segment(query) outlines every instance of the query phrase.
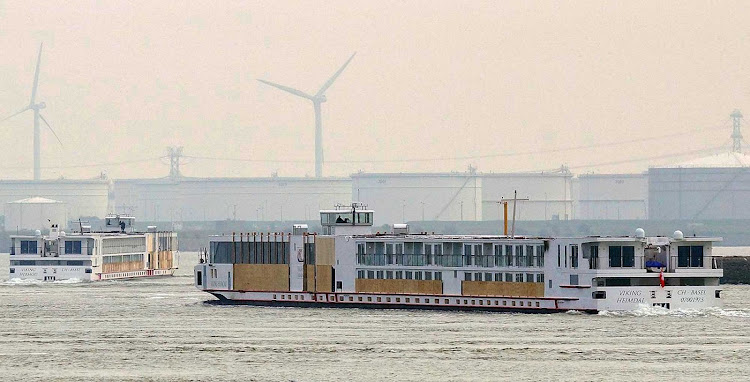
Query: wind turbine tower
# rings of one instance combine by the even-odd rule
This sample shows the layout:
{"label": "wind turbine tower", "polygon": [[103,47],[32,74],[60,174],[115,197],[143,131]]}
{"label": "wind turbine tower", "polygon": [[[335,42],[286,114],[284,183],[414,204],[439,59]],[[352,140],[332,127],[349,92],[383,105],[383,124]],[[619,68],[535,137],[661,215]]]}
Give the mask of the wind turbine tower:
{"label": "wind turbine tower", "polygon": [[33,140],[34,162],[34,180],[40,180],[41,174],[41,169],[40,158],[41,154],[40,141],[40,119],[44,122],[61,145],[63,145],[59,138],[43,115],[41,115],[40,110],[44,109],[47,105],[43,102],[38,102],[37,104],[36,97],[37,93],[41,58],[43,44],[40,45],[31,95],[30,104],[17,112],[1,120],[0,122],[2,122],[28,110],[33,110],[34,116],[34,136]]}
{"label": "wind turbine tower", "polygon": [[267,81],[259,78],[258,81],[300,97],[310,100],[313,104],[315,115],[315,177],[322,177],[323,167],[322,125],[321,104],[326,101],[325,91],[330,87],[347,66],[354,57],[356,52],[343,64],[343,66],[336,72],[324,83],[315,95],[311,95],[296,89]]}

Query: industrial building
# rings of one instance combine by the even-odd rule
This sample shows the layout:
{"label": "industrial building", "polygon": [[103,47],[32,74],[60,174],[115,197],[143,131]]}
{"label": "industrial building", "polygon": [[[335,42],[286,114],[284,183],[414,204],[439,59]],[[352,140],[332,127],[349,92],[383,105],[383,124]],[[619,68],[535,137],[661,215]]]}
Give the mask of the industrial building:
{"label": "industrial building", "polygon": [[648,215],[648,178],[646,174],[584,174],[574,179],[573,186],[573,192],[575,197],[574,218],[578,220],[627,220],[646,219]]}
{"label": "industrial building", "polygon": [[318,220],[318,210],[351,201],[351,180],[347,178],[278,177],[258,178],[206,178],[169,177],[157,179],[134,179],[114,181],[112,197],[113,211],[132,214],[142,221],[168,221],[172,222],[193,221],[241,220],[262,221],[297,221]]}
{"label": "industrial building", "polygon": [[649,218],[659,220],[682,219],[710,220],[727,219],[750,219],[750,157],[739,152],[729,152],[678,164],[673,166],[648,169]]}
{"label": "industrial building", "polygon": [[4,214],[5,218],[4,225],[6,231],[12,232],[20,230],[43,230],[49,227],[51,222],[63,226],[68,223],[67,207],[65,202],[39,197],[34,197],[5,203]]}
{"label": "industrial building", "polygon": [[10,202],[35,197],[40,197],[64,202],[66,206],[66,212],[69,219],[74,219],[90,217],[104,217],[108,212],[110,180],[104,178],[86,180],[70,180],[64,179],[35,181],[31,180],[0,180],[0,203],[4,204]]}

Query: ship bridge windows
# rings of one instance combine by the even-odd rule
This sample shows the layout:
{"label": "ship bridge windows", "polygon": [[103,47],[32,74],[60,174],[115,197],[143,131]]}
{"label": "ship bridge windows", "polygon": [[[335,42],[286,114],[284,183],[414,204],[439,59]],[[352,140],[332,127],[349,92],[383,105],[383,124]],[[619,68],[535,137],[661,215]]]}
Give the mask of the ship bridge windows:
{"label": "ship bridge windows", "polygon": [[678,267],[692,267],[703,268],[703,258],[704,248],[700,245],[695,246],[678,246]]}
{"label": "ship bridge windows", "polygon": [[64,246],[65,244],[65,254],[81,254],[81,241],[79,240],[66,240]]}
{"label": "ship bridge windows", "polygon": [[35,240],[21,240],[20,243],[20,254],[37,254],[38,252],[37,241]]}
{"label": "ship bridge windows", "polygon": [[634,267],[635,263],[635,250],[634,246],[609,246],[609,265],[611,268],[622,267]]}

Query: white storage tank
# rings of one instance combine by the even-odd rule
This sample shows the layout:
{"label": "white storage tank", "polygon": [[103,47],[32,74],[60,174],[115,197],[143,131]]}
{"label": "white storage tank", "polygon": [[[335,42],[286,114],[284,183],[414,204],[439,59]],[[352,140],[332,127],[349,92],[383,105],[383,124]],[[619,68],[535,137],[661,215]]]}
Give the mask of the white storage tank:
{"label": "white storage tank", "polygon": [[750,219],[750,156],[735,151],[706,157],[670,166],[649,169],[648,174],[649,210],[649,218],[659,220],[685,219],[689,220],[742,219]]}
{"label": "white storage tank", "polygon": [[52,224],[57,224],[63,226],[67,223],[68,219],[66,203],[60,201],[39,197],[33,197],[25,199],[9,202],[5,204],[5,230],[9,232],[14,232],[18,230],[43,230],[47,228]]}
{"label": "white storage tank", "polygon": [[648,215],[648,179],[646,174],[587,174],[578,176],[574,193],[575,197],[575,219],[584,220],[631,220],[646,219]]}

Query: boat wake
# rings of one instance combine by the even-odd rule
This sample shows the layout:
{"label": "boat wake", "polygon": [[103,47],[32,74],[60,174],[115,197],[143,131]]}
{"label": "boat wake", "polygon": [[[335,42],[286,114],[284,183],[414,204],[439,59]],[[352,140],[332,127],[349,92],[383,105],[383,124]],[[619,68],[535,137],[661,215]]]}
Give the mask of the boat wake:
{"label": "boat wake", "polygon": [[85,282],[78,278],[74,278],[62,280],[52,281],[53,282],[34,279],[13,278],[1,283],[0,285],[13,286],[43,285],[60,284],[77,284]]}
{"label": "boat wake", "polygon": [[729,309],[716,307],[703,309],[668,309],[661,307],[642,305],[639,308],[631,311],[600,311],[597,315],[608,317],[646,317],[661,316],[684,317],[729,317],[750,318],[750,310],[744,309]]}

